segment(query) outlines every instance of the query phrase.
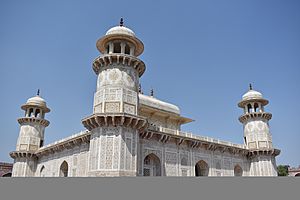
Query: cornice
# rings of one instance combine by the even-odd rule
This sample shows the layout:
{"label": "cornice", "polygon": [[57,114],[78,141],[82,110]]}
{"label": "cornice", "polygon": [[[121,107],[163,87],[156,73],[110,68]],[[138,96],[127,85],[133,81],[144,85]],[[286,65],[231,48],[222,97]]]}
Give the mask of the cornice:
{"label": "cornice", "polygon": [[243,123],[250,119],[261,118],[263,118],[269,120],[272,118],[272,114],[267,112],[254,112],[250,113],[247,113],[243,115],[240,116],[239,119],[240,122]]}
{"label": "cornice", "polygon": [[42,125],[46,127],[51,123],[48,120],[39,118],[27,117],[21,117],[23,118],[19,118],[18,121],[20,125],[22,125],[28,123],[37,123]]}
{"label": "cornice", "polygon": [[146,128],[148,123],[147,122],[146,118],[138,116],[125,113],[96,113],[82,120],[83,125],[89,130],[91,130],[99,127],[108,126],[120,126],[131,127],[140,131]]}
{"label": "cornice", "polygon": [[108,54],[102,55],[96,58],[93,62],[93,68],[94,72],[98,75],[102,68],[108,67],[110,65],[114,63],[126,65],[130,66],[137,70],[139,77],[141,77],[145,71],[145,67],[146,69],[144,62],[136,57],[130,55],[118,53],[110,53],[112,54]]}

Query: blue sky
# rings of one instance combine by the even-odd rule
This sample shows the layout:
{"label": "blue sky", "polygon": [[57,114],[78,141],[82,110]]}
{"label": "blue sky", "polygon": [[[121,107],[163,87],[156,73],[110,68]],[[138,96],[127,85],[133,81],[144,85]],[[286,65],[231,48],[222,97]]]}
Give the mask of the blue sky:
{"label": "blue sky", "polygon": [[182,115],[196,120],[182,127],[182,130],[238,143],[243,143],[243,129],[237,118],[243,113],[236,105],[248,88],[248,84],[253,83],[253,88],[261,92],[271,102],[265,109],[274,115],[270,123],[274,146],[282,150],[281,155],[277,157],[277,164],[287,164],[297,167],[300,163],[299,151],[300,131],[299,127],[300,119],[300,78],[300,2],[296,0],[254,0],[250,1],[232,0],[162,1],[99,1],[59,0],[43,1],[34,0],[28,1],[2,1],[0,3],[0,85],[1,97],[0,104],[1,112],[0,137],[0,161],[13,162],[8,153],[14,150],[19,131],[19,125],[16,120],[24,115],[20,107],[30,97],[35,95],[38,88],[41,88],[41,96],[46,99],[51,111],[46,117],[50,122],[50,126],[46,129],[45,136],[46,144],[78,132],[84,129],[81,119],[92,113],[93,94],[96,88],[96,76],[92,70],[92,61],[99,53],[95,46],[96,40],[105,34],[109,28],[118,24],[120,17],[124,17],[125,25],[134,30],[145,46],[145,51],[140,57],[146,64],[146,71],[141,80],[144,93],[149,94],[151,88],[154,88],[154,96],[180,106]]}

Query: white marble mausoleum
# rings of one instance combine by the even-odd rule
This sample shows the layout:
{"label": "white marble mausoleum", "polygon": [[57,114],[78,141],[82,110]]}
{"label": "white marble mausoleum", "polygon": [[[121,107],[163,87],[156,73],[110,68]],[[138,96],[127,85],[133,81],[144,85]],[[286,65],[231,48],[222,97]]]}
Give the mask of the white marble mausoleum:
{"label": "white marble mausoleum", "polygon": [[261,93],[250,88],[242,97],[238,104],[242,112],[239,120],[243,126],[244,134],[244,144],[237,144],[181,131],[181,125],[193,121],[181,115],[179,107],[173,104],[154,98],[153,93],[149,96],[142,94],[139,84],[139,78],[144,74],[146,67],[145,63],[137,57],[143,53],[144,46],[133,31],[123,25],[122,18],[119,26],[109,29],[104,36],[97,41],[96,45],[101,54],[93,62],[93,69],[97,77],[97,88],[94,95],[93,113],[81,120],[85,130],[50,144],[45,145],[44,138],[45,130],[49,123],[45,116],[50,110],[47,106],[46,102],[39,94],[29,99],[21,108],[25,111],[25,115],[18,119],[20,130],[15,151],[9,154],[14,160],[12,176],[17,177],[85,177],[108,176],[277,176],[276,163],[275,157],[281,152],[273,147],[269,124],[272,114],[264,110],[268,102]]}

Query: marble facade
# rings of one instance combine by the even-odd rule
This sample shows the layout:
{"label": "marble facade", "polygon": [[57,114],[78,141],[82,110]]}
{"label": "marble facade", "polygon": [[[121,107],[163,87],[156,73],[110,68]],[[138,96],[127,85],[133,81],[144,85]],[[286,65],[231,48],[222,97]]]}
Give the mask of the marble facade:
{"label": "marble facade", "polygon": [[138,39],[133,31],[123,25],[123,20],[119,26],[109,29],[105,35],[97,41],[97,47],[102,55],[96,58],[93,63],[93,69],[97,76],[97,88],[94,96],[93,113],[81,121],[86,130],[48,145],[44,145],[44,138],[45,130],[49,123],[45,118],[45,114],[50,111],[46,104],[45,100],[38,95],[29,99],[21,108],[25,111],[25,116],[17,120],[21,126],[16,150],[10,153],[14,161],[12,176],[17,177],[85,177],[108,176],[277,176],[275,156],[279,154],[280,150],[273,148],[271,134],[269,130],[269,121],[273,115],[264,111],[264,107],[269,102],[263,98],[262,94],[250,88],[238,105],[245,112],[239,119],[244,127],[244,144],[237,144],[217,139],[181,131],[180,126],[194,120],[181,116],[179,108],[175,105],[159,100],[152,95],[143,95],[139,86],[139,79],[145,71],[146,67],[144,62],[138,58],[144,48],[143,43]]}

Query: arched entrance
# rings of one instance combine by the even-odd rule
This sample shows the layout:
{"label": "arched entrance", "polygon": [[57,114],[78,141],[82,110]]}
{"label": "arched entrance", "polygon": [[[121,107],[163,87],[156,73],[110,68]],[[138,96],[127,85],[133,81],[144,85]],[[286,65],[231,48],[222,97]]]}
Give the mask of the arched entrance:
{"label": "arched entrance", "polygon": [[161,164],[160,160],[155,154],[151,153],[152,154],[147,155],[144,160],[144,163],[143,176],[161,176]]}
{"label": "arched entrance", "polygon": [[298,173],[294,176],[296,177],[300,177],[300,173]]}
{"label": "arched entrance", "polygon": [[65,161],[61,164],[60,168],[60,172],[59,176],[62,177],[67,177],[68,175],[68,165],[66,161]]}
{"label": "arched entrance", "polygon": [[238,165],[235,165],[234,170],[234,176],[242,176],[243,172],[242,168]]}
{"label": "arched entrance", "polygon": [[208,164],[205,161],[201,160],[197,162],[195,166],[195,176],[208,176],[209,170]]}

